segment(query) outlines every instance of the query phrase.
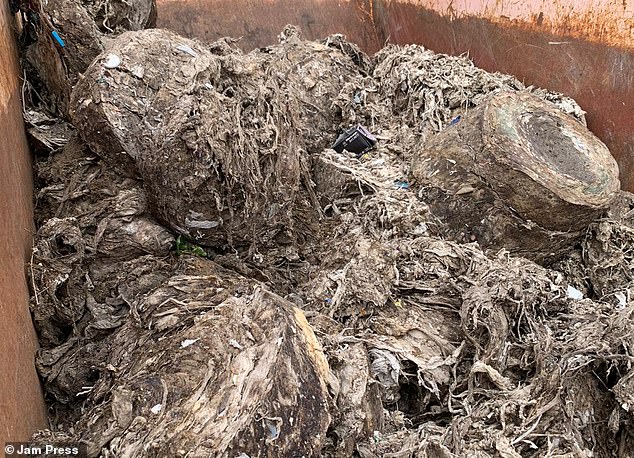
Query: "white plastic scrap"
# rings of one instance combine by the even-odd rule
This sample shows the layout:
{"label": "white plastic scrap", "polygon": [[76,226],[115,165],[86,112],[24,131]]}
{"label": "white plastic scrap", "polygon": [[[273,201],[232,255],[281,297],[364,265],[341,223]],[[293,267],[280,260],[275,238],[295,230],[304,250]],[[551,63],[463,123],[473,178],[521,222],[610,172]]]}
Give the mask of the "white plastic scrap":
{"label": "white plastic scrap", "polygon": [[369,353],[372,359],[371,370],[374,377],[378,379],[379,382],[385,386],[398,386],[399,376],[401,371],[398,359],[390,351],[372,348]]}
{"label": "white plastic scrap", "polygon": [[82,386],[81,389],[82,390],[75,395],[77,396],[81,396],[89,393],[93,390],[94,386]]}
{"label": "white plastic scrap", "polygon": [[198,338],[196,339],[186,339],[181,342],[181,348],[185,348],[190,346],[197,342],[197,341],[201,339]]}
{"label": "white plastic scrap", "polygon": [[108,54],[105,59],[104,66],[105,68],[109,69],[113,69],[118,67],[121,63],[121,59],[118,55],[114,54]]}
{"label": "white plastic scrap", "polygon": [[582,292],[575,288],[571,286],[567,286],[567,297],[574,300],[580,300],[584,297]]}
{"label": "white plastic scrap", "polygon": [[198,54],[189,46],[185,44],[181,44],[175,47],[178,50],[186,53],[193,57],[197,57]]}
{"label": "white plastic scrap", "polygon": [[242,350],[244,347],[238,342],[234,339],[230,339],[229,342],[230,345],[237,349]]}
{"label": "white plastic scrap", "polygon": [[414,235],[423,235],[427,233],[428,231],[428,226],[425,222],[418,224],[414,229],[413,231]]}
{"label": "white plastic scrap", "polygon": [[190,210],[188,214],[185,219],[185,223],[188,228],[207,229],[211,229],[218,226],[222,223],[218,221],[210,221],[200,219],[205,217],[203,214]]}
{"label": "white plastic scrap", "polygon": [[161,410],[162,408],[162,404],[158,404],[154,406],[149,410],[154,414],[158,414]]}

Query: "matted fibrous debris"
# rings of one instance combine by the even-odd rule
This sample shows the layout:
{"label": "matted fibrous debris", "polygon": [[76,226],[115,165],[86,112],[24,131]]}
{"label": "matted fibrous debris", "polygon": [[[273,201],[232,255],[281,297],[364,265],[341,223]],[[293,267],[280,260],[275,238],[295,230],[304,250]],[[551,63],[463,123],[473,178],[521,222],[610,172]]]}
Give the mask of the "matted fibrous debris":
{"label": "matted fibrous debris", "polygon": [[154,26],[156,21],[156,0],[90,0],[86,1],[74,0],[32,0],[27,2],[19,2],[21,11],[23,32],[21,38],[23,65],[28,72],[26,83],[33,91],[29,95],[36,104],[47,108],[59,116],[66,117],[68,113],[68,105],[72,88],[82,74],[98,54],[104,50],[106,43],[113,35],[129,30],[139,30]]}
{"label": "matted fibrous debris", "polygon": [[[494,251],[455,238],[419,181],[411,180],[413,161],[421,146],[467,111],[484,104],[492,92],[525,90],[513,77],[477,70],[469,60],[439,55],[420,47],[388,47],[371,59],[338,35],[316,43],[303,41],[291,26],[280,34],[280,44],[242,55],[226,39],[207,46],[161,30],[121,34],[93,63],[75,90],[73,119],[79,135],[50,119],[31,114],[36,130],[37,230],[31,267],[32,308],[41,343],[37,364],[50,404],[52,429],[35,435],[42,440],[83,440],[91,457],[134,456],[323,457],[626,457],[634,448],[633,401],[634,319],[632,303],[632,198],[623,192],[607,213],[598,212],[574,229],[586,233],[554,264],[539,265],[506,250],[503,239]],[[362,122],[380,139],[376,148],[360,157],[327,149],[342,128]],[[542,90],[529,90],[583,121],[583,113],[573,100]]]}
{"label": "matted fibrous debris", "polygon": [[[310,199],[310,182],[307,169],[307,154],[327,147],[340,122],[337,112],[327,102],[339,94],[347,81],[358,78],[359,70],[352,60],[337,49],[293,37],[289,28],[282,44],[244,55],[236,51],[218,55],[199,44],[166,31],[153,30],[121,35],[101,57],[94,62],[73,92],[72,119],[91,148],[123,174],[140,176],[148,193],[154,214],[175,231],[208,246],[255,244],[285,239],[290,242],[298,238],[295,220],[309,220],[298,215],[309,213],[313,204]],[[122,62],[113,69],[107,62],[114,55]]]}
{"label": "matted fibrous debris", "polygon": [[[436,53],[419,45],[396,46],[390,45],[379,51],[375,56],[376,64],[373,75],[382,97],[389,101],[393,114],[406,120],[407,124],[436,132],[441,130],[461,111],[477,106],[489,94],[495,91],[520,91],[527,88],[513,76],[497,73],[491,73],[477,67],[467,57],[457,57]],[[537,95],[558,105],[564,112],[573,116],[585,125],[585,113],[574,100],[556,93],[530,87]]]}
{"label": "matted fibrous debris", "polygon": [[478,241],[481,246],[488,249],[506,248],[515,254],[538,260],[557,258],[580,241],[589,224],[604,214],[617,198],[620,187],[618,165],[606,146],[586,128],[548,102],[526,92],[497,92],[485,98],[459,121],[423,143],[412,161],[412,173],[420,187],[419,196],[430,204],[432,212],[447,223],[447,233],[452,239],[462,241]]}

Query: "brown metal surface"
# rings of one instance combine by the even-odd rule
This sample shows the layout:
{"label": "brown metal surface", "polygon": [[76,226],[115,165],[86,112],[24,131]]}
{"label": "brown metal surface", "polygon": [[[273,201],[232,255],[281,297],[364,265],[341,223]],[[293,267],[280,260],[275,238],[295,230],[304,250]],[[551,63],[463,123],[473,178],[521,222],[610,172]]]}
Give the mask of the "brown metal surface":
{"label": "brown metal surface", "polygon": [[158,26],[176,31],[184,36],[212,41],[225,36],[241,38],[239,45],[246,50],[277,43],[277,36],[286,24],[292,24],[300,27],[305,38],[310,39],[322,38],[332,33],[345,33],[366,49],[377,50],[382,42],[377,35],[367,1],[361,0],[324,1],[320,0],[241,0],[158,0]]}
{"label": "brown metal surface", "polygon": [[12,23],[10,19],[6,2],[0,2],[0,93],[0,405],[0,447],[7,441],[18,441],[28,439],[34,430],[47,426],[46,413],[34,364],[36,341],[28,306],[29,297],[26,280],[25,266],[30,248],[32,225],[32,208],[31,163],[22,120],[19,72],[13,42]]}
{"label": "brown metal surface", "polygon": [[469,53],[476,64],[488,70],[514,74],[527,83],[562,92],[576,99],[588,113],[589,127],[605,142],[619,162],[624,189],[634,191],[634,20],[632,0],[555,0],[548,2],[537,0],[466,0],[459,2],[448,0],[358,0],[354,1],[316,0],[252,0],[240,1],[218,0],[159,0],[159,26],[169,28],[187,36],[211,40],[224,36],[242,37],[241,47],[249,49],[274,43],[281,28],[288,23],[299,25],[308,39],[318,38],[334,32],[343,33],[370,53],[380,48],[383,43],[420,43],[433,50],[451,54]]}
{"label": "brown metal surface", "polygon": [[449,19],[458,19],[466,16],[484,19],[507,26],[511,25],[539,32],[548,32],[561,36],[572,38],[578,38],[607,45],[630,48],[634,48],[634,2],[630,0],[462,0],[400,0],[396,1],[383,0],[373,2],[379,7],[388,7],[394,6],[398,9],[405,5],[436,12]]}

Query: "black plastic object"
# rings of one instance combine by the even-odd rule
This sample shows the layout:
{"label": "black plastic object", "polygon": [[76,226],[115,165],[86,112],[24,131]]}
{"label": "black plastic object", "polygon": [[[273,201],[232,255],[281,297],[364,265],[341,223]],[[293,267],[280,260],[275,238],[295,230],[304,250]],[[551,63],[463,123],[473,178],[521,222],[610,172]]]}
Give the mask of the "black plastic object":
{"label": "black plastic object", "polygon": [[344,133],[339,136],[332,147],[336,152],[341,153],[344,149],[359,156],[372,149],[377,142],[377,139],[366,129],[360,125],[346,130]]}

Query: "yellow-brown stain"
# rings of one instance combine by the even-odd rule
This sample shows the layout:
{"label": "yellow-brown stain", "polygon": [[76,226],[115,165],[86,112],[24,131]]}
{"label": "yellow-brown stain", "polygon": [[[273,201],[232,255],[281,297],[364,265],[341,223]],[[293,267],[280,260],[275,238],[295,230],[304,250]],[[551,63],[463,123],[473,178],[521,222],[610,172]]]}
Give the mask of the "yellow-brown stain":
{"label": "yellow-brown stain", "polygon": [[305,315],[301,309],[293,307],[293,311],[296,323],[297,323],[303,336],[307,352],[314,364],[324,391],[327,392],[327,388],[326,383],[331,384],[333,377],[330,368],[322,347],[317,338],[312,328],[308,322]]}

